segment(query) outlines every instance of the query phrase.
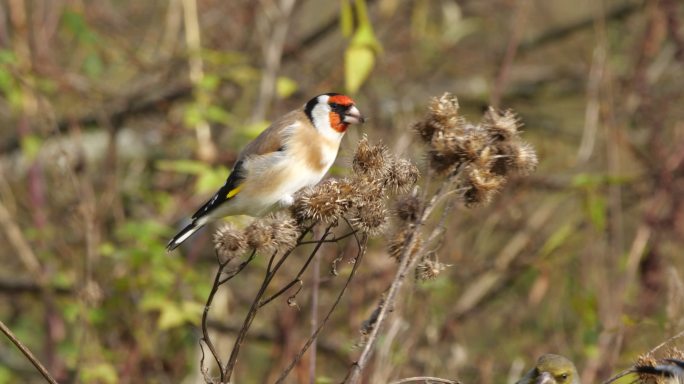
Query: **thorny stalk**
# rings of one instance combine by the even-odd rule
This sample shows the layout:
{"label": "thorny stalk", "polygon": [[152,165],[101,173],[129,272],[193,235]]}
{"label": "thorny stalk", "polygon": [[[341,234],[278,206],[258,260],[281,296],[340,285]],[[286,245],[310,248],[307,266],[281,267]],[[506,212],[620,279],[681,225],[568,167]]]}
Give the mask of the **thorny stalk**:
{"label": "thorny stalk", "polygon": [[305,343],[298,354],[295,357],[290,364],[281,374],[276,383],[282,383],[287,376],[300,360],[309,347],[313,344],[321,330],[325,325],[332,314],[337,307],[340,301],[356,272],[366,251],[367,238],[364,234],[362,239],[360,240],[356,234],[354,236],[357,242],[358,252],[354,260],[352,269],[343,287],[340,291],[336,299],[326,315],[316,329]]}
{"label": "thorny stalk", "polygon": [[[239,354],[240,348],[256,314],[261,305],[261,299],[276,273],[297,246],[297,245],[286,251],[280,258],[274,267],[273,262],[278,254],[278,250],[274,251],[269,261],[266,273],[264,279],[258,292],[254,299],[237,337],[229,359],[221,375],[229,382],[232,375]],[[298,242],[310,231],[310,227],[299,237]]]}
{"label": "thorny stalk", "polygon": [[[388,314],[392,309],[393,303],[409,272],[415,267],[416,263],[419,259],[415,253],[411,255],[414,251],[417,239],[417,233],[429,217],[437,202],[448,192],[445,187],[451,183],[453,179],[451,179],[446,183],[442,184],[430,200],[429,204],[425,206],[419,220],[415,225],[415,230],[410,233],[403,251],[400,258],[401,262],[393,279],[388,292],[382,302],[375,318],[374,324],[365,344],[360,356],[352,366],[344,382],[347,383],[356,383],[360,378],[361,371],[365,368],[372,355],[373,350],[379,334],[380,327],[385,320]],[[452,178],[458,177],[459,173],[455,173]]]}
{"label": "thorny stalk", "polygon": [[[413,127],[429,148],[428,176],[421,194],[416,191],[398,206],[398,216],[404,221],[402,230],[397,233],[396,239],[390,242],[388,251],[399,263],[396,273],[384,297],[372,313],[365,330],[364,347],[357,360],[349,369],[345,383],[357,383],[371,358],[383,324],[387,319],[410,271],[415,270],[417,279],[422,280],[435,277],[445,266],[440,263],[428,258],[428,254],[437,251],[429,249],[431,245],[443,235],[448,212],[453,208],[456,196],[467,206],[487,204],[501,188],[510,174],[526,174],[536,169],[537,159],[534,150],[519,138],[519,122],[511,110],[502,113],[491,108],[486,112],[482,121],[476,125],[469,123],[457,113],[459,108],[457,99],[446,93],[443,97],[433,99],[428,116]],[[430,227],[427,223],[435,209],[443,200],[447,200],[437,225]],[[442,175],[443,179],[439,187],[433,192],[430,187],[434,177]],[[430,234],[423,244],[424,231]],[[438,241],[436,249],[443,243]]]}

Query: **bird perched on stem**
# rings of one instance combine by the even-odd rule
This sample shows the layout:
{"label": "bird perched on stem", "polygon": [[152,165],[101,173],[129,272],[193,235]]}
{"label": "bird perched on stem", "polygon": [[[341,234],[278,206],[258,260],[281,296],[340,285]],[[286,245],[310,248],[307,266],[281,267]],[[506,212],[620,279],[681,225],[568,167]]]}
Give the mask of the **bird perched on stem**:
{"label": "bird perched on stem", "polygon": [[537,361],[535,367],[526,373],[516,384],[580,384],[579,376],[574,364],[568,359],[562,356],[553,354],[543,354]]}
{"label": "bird perched on stem", "polygon": [[276,120],[265,130],[242,150],[226,182],[192,217],[192,221],[168,242],[167,252],[176,248],[207,223],[226,216],[239,215],[261,216],[277,205],[285,207],[293,203],[293,194],[304,187],[315,185],[321,180],[336,159],[340,143],[349,124],[364,123],[364,118],[350,97],[334,93],[327,93],[315,97],[300,108],[290,112]]}

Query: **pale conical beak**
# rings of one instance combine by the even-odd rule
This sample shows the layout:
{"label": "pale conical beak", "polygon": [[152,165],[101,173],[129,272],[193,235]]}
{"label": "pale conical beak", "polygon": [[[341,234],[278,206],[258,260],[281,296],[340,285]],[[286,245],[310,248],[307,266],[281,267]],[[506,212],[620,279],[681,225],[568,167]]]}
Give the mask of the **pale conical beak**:
{"label": "pale conical beak", "polygon": [[343,121],[348,124],[353,124],[362,123],[366,120],[365,119],[358,109],[354,106],[349,107],[346,112]]}

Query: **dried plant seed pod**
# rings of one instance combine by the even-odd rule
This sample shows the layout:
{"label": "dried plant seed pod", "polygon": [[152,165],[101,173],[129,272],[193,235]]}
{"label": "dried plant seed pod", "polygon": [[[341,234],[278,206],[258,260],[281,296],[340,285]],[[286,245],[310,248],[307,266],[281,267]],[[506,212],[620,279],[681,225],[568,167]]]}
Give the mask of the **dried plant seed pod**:
{"label": "dried plant seed pod", "polygon": [[214,234],[213,239],[214,247],[222,262],[227,262],[243,253],[247,247],[248,243],[247,239],[244,233],[231,224],[227,223],[221,226]]}

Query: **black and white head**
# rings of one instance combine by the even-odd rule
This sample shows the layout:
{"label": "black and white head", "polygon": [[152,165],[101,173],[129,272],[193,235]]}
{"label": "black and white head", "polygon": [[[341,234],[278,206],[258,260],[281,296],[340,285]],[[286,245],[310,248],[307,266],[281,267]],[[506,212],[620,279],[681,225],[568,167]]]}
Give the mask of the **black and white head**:
{"label": "black and white head", "polygon": [[334,93],[326,93],[315,97],[306,103],[304,111],[316,129],[320,132],[327,136],[342,136],[350,124],[364,123],[365,119],[360,112],[351,98],[345,95]]}

